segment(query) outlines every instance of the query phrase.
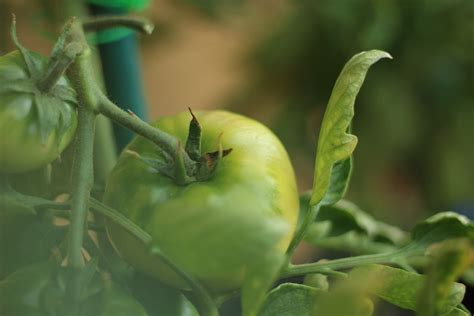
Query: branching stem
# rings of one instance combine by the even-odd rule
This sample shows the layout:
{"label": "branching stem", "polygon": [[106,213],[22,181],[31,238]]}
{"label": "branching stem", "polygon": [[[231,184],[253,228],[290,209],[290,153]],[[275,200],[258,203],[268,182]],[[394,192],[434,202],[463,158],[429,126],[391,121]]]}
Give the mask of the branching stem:
{"label": "branching stem", "polygon": [[152,22],[148,19],[143,17],[132,16],[116,15],[108,15],[106,16],[96,17],[92,19],[84,21],[82,24],[85,32],[89,32],[98,31],[109,28],[118,27],[125,27],[130,28],[142,33],[146,34],[150,34],[154,31],[154,26]]}
{"label": "branching stem", "polygon": [[386,263],[384,264],[396,263],[401,256],[406,256],[406,249],[403,248],[397,251],[386,253],[357,256],[325,261],[298,265],[290,265],[287,269],[283,271],[280,277],[284,278],[304,275],[311,273],[324,273],[331,270],[336,270],[345,269],[368,264],[379,264]]}
{"label": "branching stem", "polygon": [[37,84],[37,88],[41,91],[45,93],[49,93],[70,65],[75,59],[78,54],[82,52],[82,46],[75,43],[71,43],[65,47],[63,53],[59,55],[56,61],[47,71],[44,77]]}
{"label": "branching stem", "polygon": [[100,113],[121,125],[150,140],[155,143],[158,147],[164,151],[168,157],[173,158],[175,157],[177,148],[180,148],[185,166],[189,167],[193,163],[188,154],[179,146],[177,138],[157,128],[156,128],[145,122],[135,115],[133,115],[119,108],[112,102],[98,89],[96,89],[96,93],[98,101],[98,110]]}

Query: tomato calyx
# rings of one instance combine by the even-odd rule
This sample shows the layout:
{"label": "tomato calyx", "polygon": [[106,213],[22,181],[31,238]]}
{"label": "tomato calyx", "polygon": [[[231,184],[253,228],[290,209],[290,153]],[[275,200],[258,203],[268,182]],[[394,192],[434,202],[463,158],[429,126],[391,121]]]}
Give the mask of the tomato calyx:
{"label": "tomato calyx", "polygon": [[60,35],[53,48],[50,58],[46,61],[44,57],[27,49],[19,42],[16,31],[16,20],[14,14],[11,29],[11,38],[18,50],[2,57],[7,59],[14,71],[23,72],[23,75],[11,78],[8,75],[3,79],[0,94],[7,94],[12,92],[25,94],[31,96],[36,112],[36,119],[38,123],[40,140],[44,146],[52,133],[56,131],[56,146],[58,148],[66,131],[70,128],[71,116],[71,111],[64,106],[64,102],[77,107],[76,93],[68,84],[63,75],[64,71],[52,74],[51,69],[54,69],[54,65],[61,59],[60,56],[63,52],[70,26],[66,26],[62,34]]}
{"label": "tomato calyx", "polygon": [[[163,175],[174,180],[179,185],[186,185],[190,183],[209,180],[212,176],[217,168],[221,160],[232,152],[232,148],[223,149],[220,141],[222,134],[220,136],[218,142],[218,148],[216,151],[203,153],[201,149],[201,127],[199,122],[190,108],[189,110],[192,117],[189,126],[188,135],[184,149],[179,141],[174,157],[171,157],[164,152],[160,150],[161,157],[157,158],[141,155],[133,150],[126,150],[127,153],[135,157]],[[190,159],[190,163],[186,164],[184,160],[184,154],[188,155]]]}

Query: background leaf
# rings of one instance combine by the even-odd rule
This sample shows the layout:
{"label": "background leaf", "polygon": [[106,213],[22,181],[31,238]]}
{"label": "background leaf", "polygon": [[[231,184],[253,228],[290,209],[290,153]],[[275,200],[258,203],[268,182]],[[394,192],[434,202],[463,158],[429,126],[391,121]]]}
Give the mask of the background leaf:
{"label": "background leaf", "polygon": [[260,313],[259,316],[273,316],[277,315],[282,316],[311,316],[314,308],[313,306],[321,290],[316,289],[309,286],[291,283],[283,283],[270,292]]}
{"label": "background leaf", "polygon": [[[408,238],[407,233],[396,227],[377,220],[348,200],[341,200],[333,205],[326,205],[321,207],[314,222],[309,227],[305,239],[308,242],[319,247],[330,250],[344,251],[355,254],[365,254],[386,252],[391,251],[404,244]],[[310,192],[305,192],[300,197],[300,220],[305,217],[309,207]]]}
{"label": "background leaf", "polygon": [[464,216],[453,212],[442,212],[432,216],[413,227],[410,244],[406,248],[413,251],[422,253],[432,244],[452,238],[460,238],[465,237],[470,239],[474,239],[474,223]]}
{"label": "background leaf", "polygon": [[468,267],[474,265],[474,249],[472,243],[466,239],[453,239],[442,243],[437,248],[432,255],[433,257],[422,291],[419,296],[418,307],[418,316],[436,316],[446,312],[443,308],[442,304],[450,293],[450,288],[453,282],[457,280]]}
{"label": "background leaf", "polygon": [[[377,296],[386,301],[402,308],[416,311],[418,307],[417,302],[419,295],[421,295],[426,277],[416,273],[404,271],[404,270],[383,265],[368,265],[355,268],[350,272],[349,276],[356,284],[360,284],[364,286],[364,290]],[[448,286],[449,290],[447,296],[439,303],[441,307],[442,313],[446,313],[457,307],[462,301],[465,291],[465,287],[463,284],[451,282]]]}

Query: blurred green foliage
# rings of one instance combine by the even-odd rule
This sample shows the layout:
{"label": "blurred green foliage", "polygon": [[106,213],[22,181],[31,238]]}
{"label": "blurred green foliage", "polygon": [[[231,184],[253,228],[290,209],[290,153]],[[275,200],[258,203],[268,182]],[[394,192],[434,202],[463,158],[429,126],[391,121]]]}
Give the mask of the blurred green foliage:
{"label": "blurred green foliage", "polygon": [[[359,138],[359,145],[355,152],[355,170],[350,192],[360,204],[375,212],[383,208],[387,212],[380,215],[400,223],[404,221],[403,216],[419,210],[441,210],[456,207],[464,203],[474,203],[474,141],[474,2],[470,0],[386,0],[382,1],[358,0],[308,0],[293,1],[287,14],[269,29],[247,59],[249,68],[257,74],[232,102],[234,110],[250,114],[257,108],[259,113],[272,113],[272,126],[287,146],[300,174],[311,173],[317,131],[335,79],[349,57],[362,50],[379,49],[390,52],[395,59],[378,64],[369,75],[356,102],[353,131]],[[272,102],[261,102],[270,96]]]}

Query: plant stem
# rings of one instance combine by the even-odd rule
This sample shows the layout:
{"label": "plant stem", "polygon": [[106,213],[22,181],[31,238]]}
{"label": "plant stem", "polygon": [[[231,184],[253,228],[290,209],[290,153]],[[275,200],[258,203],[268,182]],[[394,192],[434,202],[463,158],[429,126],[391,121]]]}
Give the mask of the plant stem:
{"label": "plant stem", "polygon": [[78,54],[82,52],[82,46],[76,43],[71,43],[65,47],[63,52],[58,57],[58,58],[52,67],[48,68],[47,72],[44,77],[39,81],[38,81],[36,85],[39,90],[44,93],[49,93],[70,65],[75,59]]}
{"label": "plant stem", "polygon": [[152,237],[138,226],[120,213],[112,208],[92,198],[91,198],[88,203],[92,209],[100,213],[131,233],[143,243],[146,245],[151,245],[150,251],[154,255],[158,257],[176,273],[185,280],[193,292],[192,296],[196,303],[201,315],[212,316],[220,316],[214,301],[205,288],[194,278],[181,269],[156,246],[152,244]]}
{"label": "plant stem", "polygon": [[319,204],[312,206],[308,213],[306,215],[300,227],[296,233],[289,246],[287,250],[288,261],[289,260],[291,260],[291,257],[296,248],[299,244],[304,238],[306,234],[307,230],[309,226],[314,220],[318,213],[320,208],[320,204]]}
{"label": "plant stem", "polygon": [[85,32],[98,31],[109,28],[118,27],[125,27],[130,28],[145,34],[150,34],[154,31],[154,26],[152,22],[148,19],[143,17],[132,16],[116,15],[109,15],[107,16],[97,17],[83,22],[83,27]]}
{"label": "plant stem", "polygon": [[297,265],[290,265],[287,269],[283,271],[280,277],[284,278],[304,275],[310,273],[323,273],[329,270],[335,270],[351,268],[357,266],[369,264],[392,263],[396,263],[403,253],[405,256],[405,249],[401,249],[396,251],[387,253],[367,255],[358,256],[313,263]]}
{"label": "plant stem", "polygon": [[96,114],[94,110],[96,102],[93,92],[93,82],[88,61],[89,61],[90,51],[85,40],[82,30],[78,22],[74,22],[71,28],[70,37],[70,45],[75,44],[80,48],[81,52],[76,58],[68,70],[68,74],[72,79],[71,81],[77,93],[78,105],[78,126],[76,132],[74,147],[75,153],[72,166],[71,181],[72,194],[71,207],[71,216],[69,232],[68,253],[68,265],[71,270],[71,278],[66,287],[68,303],[71,307],[70,314],[75,315],[77,311],[81,286],[80,274],[79,272],[83,267],[82,252],[82,248],[88,210],[88,203],[93,183],[93,152]]}
{"label": "plant stem", "polygon": [[[74,270],[78,270],[83,267],[82,252],[82,248],[84,233],[88,210],[88,203],[93,183],[93,145],[95,125],[95,113],[90,109],[84,106],[80,106],[78,110],[78,128],[76,132],[75,145],[75,154],[73,162],[71,180],[72,193],[70,231],[69,236],[68,257],[69,267]],[[78,277],[79,275],[76,271],[73,276],[69,291],[73,299],[78,299],[79,282]],[[79,104],[83,104],[80,99]]]}
{"label": "plant stem", "polygon": [[127,113],[118,107],[106,97],[103,93],[96,89],[98,101],[98,110],[99,112],[112,120],[142,136],[152,141],[170,157],[175,157],[177,148],[181,148],[185,165],[189,166],[193,163],[189,156],[178,143],[179,142],[177,138],[163,131],[148,124],[132,113]]}

